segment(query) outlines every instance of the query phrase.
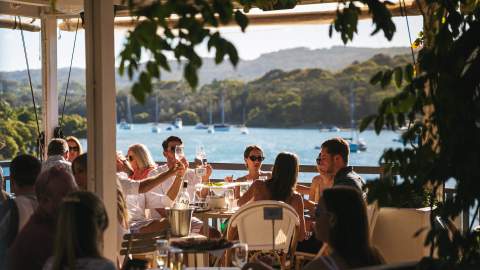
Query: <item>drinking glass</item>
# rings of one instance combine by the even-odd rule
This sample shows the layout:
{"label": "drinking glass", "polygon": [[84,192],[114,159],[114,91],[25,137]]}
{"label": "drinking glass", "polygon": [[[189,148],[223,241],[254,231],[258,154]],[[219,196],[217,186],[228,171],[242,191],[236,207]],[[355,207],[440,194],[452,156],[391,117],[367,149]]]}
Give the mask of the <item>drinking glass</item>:
{"label": "drinking glass", "polygon": [[234,204],[233,206],[235,198],[234,194],[234,190],[230,189],[226,189],[228,190],[225,190],[225,199],[227,204],[228,210],[232,210],[234,206]]}
{"label": "drinking glass", "polygon": [[184,147],[180,145],[177,145],[175,148],[175,157],[179,162],[184,156]]}
{"label": "drinking glass", "polygon": [[206,160],[206,154],[205,149],[203,145],[198,145],[196,149],[196,158],[202,162],[202,164],[203,166]]}
{"label": "drinking glass", "polygon": [[165,240],[161,239],[156,241],[157,247],[157,251],[155,259],[156,261],[157,267],[161,270],[165,269],[167,265],[168,257],[168,251],[169,249],[168,244],[168,240]]}
{"label": "drinking glass", "polygon": [[248,261],[248,245],[245,243],[239,243],[234,246],[234,262],[233,262],[237,267],[242,268]]}

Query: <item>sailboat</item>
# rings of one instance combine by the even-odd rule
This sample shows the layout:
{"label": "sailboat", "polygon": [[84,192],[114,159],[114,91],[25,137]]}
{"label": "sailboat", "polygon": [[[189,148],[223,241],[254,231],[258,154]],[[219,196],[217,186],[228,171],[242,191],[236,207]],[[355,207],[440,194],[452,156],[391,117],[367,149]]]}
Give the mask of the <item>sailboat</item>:
{"label": "sailboat", "polygon": [[161,129],[158,124],[159,118],[159,111],[158,98],[158,94],[156,95],[155,106],[155,121],[151,129],[152,133],[160,133],[161,131]]}
{"label": "sailboat", "polygon": [[207,130],[208,133],[211,134],[215,133],[215,132],[212,122],[213,119],[212,114],[212,110],[210,100],[209,102],[209,124]]}
{"label": "sailboat", "polygon": [[366,143],[363,139],[359,138],[356,128],[356,126],[354,114],[355,110],[354,93],[353,86],[351,89],[350,101],[351,113],[351,131],[352,133],[351,138],[345,138],[349,143],[350,152],[354,153],[357,152],[362,151],[366,151],[367,147]]}
{"label": "sailboat", "polygon": [[119,125],[119,128],[122,129],[127,130],[131,130],[132,128],[132,127],[131,123],[133,122],[131,108],[130,103],[130,99],[129,95],[126,95],[126,112],[128,120],[128,122],[124,119],[122,119]]}
{"label": "sailboat", "polygon": [[249,133],[249,131],[247,127],[246,126],[246,122],[245,118],[246,113],[245,98],[247,95],[247,90],[246,85],[243,90],[243,102],[242,113],[242,122],[243,124],[240,129],[240,133],[243,135],[248,135]]}
{"label": "sailboat", "polygon": [[221,131],[223,132],[230,131],[230,125],[225,123],[224,119],[225,121],[224,103],[224,94],[222,90],[221,95],[221,101],[220,105],[221,113],[221,123],[217,124],[214,124],[213,127],[215,131]]}

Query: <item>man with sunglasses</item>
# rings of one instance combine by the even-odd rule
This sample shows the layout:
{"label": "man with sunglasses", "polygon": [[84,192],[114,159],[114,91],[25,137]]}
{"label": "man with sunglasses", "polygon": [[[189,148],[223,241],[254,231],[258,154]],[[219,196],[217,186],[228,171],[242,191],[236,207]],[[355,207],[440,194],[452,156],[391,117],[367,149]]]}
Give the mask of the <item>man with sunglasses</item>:
{"label": "man with sunglasses", "polygon": [[[169,192],[175,180],[175,177],[170,177],[164,182],[147,193],[146,194],[146,208],[151,210],[150,213],[153,218],[165,217],[165,207],[171,207],[179,191],[175,193]],[[187,168],[182,180],[188,182],[187,189],[191,200],[193,201],[196,195],[204,197],[207,195],[207,190],[203,190],[197,195],[195,185],[202,182],[208,182],[212,172],[212,169],[210,165],[206,165],[206,172],[204,176],[196,175],[195,170],[191,169],[188,169],[188,163],[185,158],[181,158]],[[178,162],[175,156],[175,150],[177,146],[183,146],[183,141],[178,137],[174,136],[170,136],[162,142],[163,154],[166,159],[166,163],[155,170],[156,173],[161,173],[170,169]],[[203,223],[198,219],[192,217],[192,232],[200,233],[202,230]]]}

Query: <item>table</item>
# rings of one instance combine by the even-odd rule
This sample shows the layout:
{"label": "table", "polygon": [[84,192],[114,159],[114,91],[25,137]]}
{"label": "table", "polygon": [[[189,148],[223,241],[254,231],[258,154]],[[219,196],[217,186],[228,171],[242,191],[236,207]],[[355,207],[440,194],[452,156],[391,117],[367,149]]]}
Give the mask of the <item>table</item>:
{"label": "table", "polygon": [[203,229],[203,233],[204,235],[208,235],[208,224],[209,219],[212,219],[216,225],[216,221],[220,219],[227,219],[231,217],[238,209],[238,207],[233,209],[235,210],[220,209],[213,209],[203,212],[194,212],[193,215],[201,220],[204,224]]}

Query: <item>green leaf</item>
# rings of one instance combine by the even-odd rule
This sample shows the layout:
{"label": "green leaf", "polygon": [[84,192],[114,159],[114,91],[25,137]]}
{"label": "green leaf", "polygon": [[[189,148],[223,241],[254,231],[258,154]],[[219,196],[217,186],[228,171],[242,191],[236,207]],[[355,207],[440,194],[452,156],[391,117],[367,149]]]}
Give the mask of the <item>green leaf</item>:
{"label": "green leaf", "polygon": [[382,79],[383,75],[383,72],[381,71],[377,72],[370,80],[370,84],[374,85],[378,83]]}
{"label": "green leaf", "polygon": [[414,70],[412,65],[410,64],[408,64],[405,68],[404,78],[407,82],[411,83],[413,79],[413,74]]}
{"label": "green leaf", "polygon": [[195,66],[190,63],[189,63],[185,66],[184,71],[184,76],[186,79],[189,85],[194,89],[196,88],[198,84],[198,80],[197,69]]}
{"label": "green leaf", "polygon": [[238,10],[236,11],[235,12],[235,20],[240,27],[243,33],[244,32],[245,32],[246,27],[247,28],[249,21],[248,22],[248,17],[239,10]]}
{"label": "green leaf", "polygon": [[386,72],[385,70],[383,77],[381,81],[381,87],[385,89],[391,82],[392,76],[392,70],[387,70]]}
{"label": "green leaf", "polygon": [[364,117],[361,122],[359,128],[360,132],[364,131],[376,117],[379,117],[376,115],[369,115],[371,116]]}
{"label": "green leaf", "polygon": [[394,70],[394,74],[396,86],[399,88],[401,87],[402,83],[402,79],[403,75],[402,68],[400,67],[396,67]]}

